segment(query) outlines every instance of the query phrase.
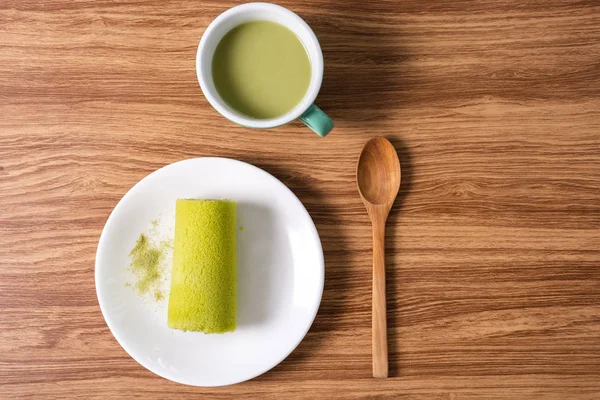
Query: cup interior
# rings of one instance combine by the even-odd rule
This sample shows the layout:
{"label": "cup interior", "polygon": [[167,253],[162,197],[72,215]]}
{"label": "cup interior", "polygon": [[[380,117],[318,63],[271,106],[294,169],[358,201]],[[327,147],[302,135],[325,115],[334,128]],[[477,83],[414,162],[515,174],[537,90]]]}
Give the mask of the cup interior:
{"label": "cup interior", "polygon": [[[207,28],[200,42],[196,63],[196,68],[199,82],[205,96],[211,105],[221,114],[232,121],[241,125],[256,128],[268,128],[282,125],[298,118],[314,101],[320,89],[323,72],[323,58],[320,46],[314,33],[304,20],[288,9],[270,3],[247,3],[230,9],[218,16]],[[264,20],[278,23],[290,29],[302,42],[307,52],[311,67],[311,78],[306,94],[299,104],[286,114],[270,119],[258,119],[249,117],[240,113],[228,105],[221,97],[216,89],[212,77],[212,61],[216,48],[223,36],[238,25],[255,20]]]}

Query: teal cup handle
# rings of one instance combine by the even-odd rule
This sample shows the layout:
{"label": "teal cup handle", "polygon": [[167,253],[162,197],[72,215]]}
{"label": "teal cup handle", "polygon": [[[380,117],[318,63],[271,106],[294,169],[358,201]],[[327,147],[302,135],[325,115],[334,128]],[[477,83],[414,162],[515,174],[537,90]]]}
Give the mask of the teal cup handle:
{"label": "teal cup handle", "polygon": [[326,114],[318,107],[313,103],[299,118],[302,122],[321,137],[325,137],[333,128],[334,124],[331,118]]}

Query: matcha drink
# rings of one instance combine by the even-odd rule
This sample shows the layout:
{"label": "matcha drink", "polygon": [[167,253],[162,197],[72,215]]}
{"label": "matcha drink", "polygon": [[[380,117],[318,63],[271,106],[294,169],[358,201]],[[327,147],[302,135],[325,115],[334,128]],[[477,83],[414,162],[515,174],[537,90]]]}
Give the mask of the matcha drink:
{"label": "matcha drink", "polygon": [[278,117],[292,110],[302,99],[306,93],[311,77],[311,66],[307,52],[302,43],[294,33],[280,24],[268,21],[252,21],[236,26],[221,39],[214,53],[212,64],[212,73],[215,86],[222,99],[237,112],[256,119],[268,119]]}

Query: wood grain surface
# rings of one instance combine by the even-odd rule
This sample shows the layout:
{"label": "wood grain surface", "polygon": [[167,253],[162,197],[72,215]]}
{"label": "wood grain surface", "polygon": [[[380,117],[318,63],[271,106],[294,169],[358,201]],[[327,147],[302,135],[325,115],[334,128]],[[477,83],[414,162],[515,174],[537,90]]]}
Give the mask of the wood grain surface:
{"label": "wood grain surface", "polygon": [[[0,398],[145,399],[189,398],[332,399],[600,399],[600,4],[597,0],[465,1],[280,1],[306,19],[320,39],[325,59],[325,77],[318,103],[337,123],[332,135],[322,140],[298,123],[264,132],[235,126],[214,112],[202,95],[195,76],[195,51],[208,22],[237,2],[132,0],[1,0],[0,5]],[[139,365],[116,343],[102,317],[94,289],[94,258],[99,235],[111,210],[128,189],[147,174],[171,162],[197,156],[226,156],[253,163],[277,176],[302,200],[316,223],[325,251],[326,279],[321,308],[308,335],[291,356],[268,373],[248,382],[224,388],[192,388],[161,379]],[[386,243],[390,379],[374,380],[371,376],[371,234],[369,220],[356,188],[354,167],[363,143],[379,134],[392,140],[402,162],[402,187],[389,219]]]}

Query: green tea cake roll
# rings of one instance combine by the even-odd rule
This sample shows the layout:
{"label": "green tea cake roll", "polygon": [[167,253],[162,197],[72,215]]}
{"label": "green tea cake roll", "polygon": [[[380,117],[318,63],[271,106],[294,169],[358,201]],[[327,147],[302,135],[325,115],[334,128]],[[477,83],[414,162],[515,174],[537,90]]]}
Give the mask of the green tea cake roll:
{"label": "green tea cake roll", "polygon": [[208,200],[178,199],[176,203],[176,215],[172,275],[168,309],[168,327],[176,329],[190,331],[199,331],[207,333],[221,333],[234,331],[236,327],[237,290],[236,241],[236,202],[228,200]]}

